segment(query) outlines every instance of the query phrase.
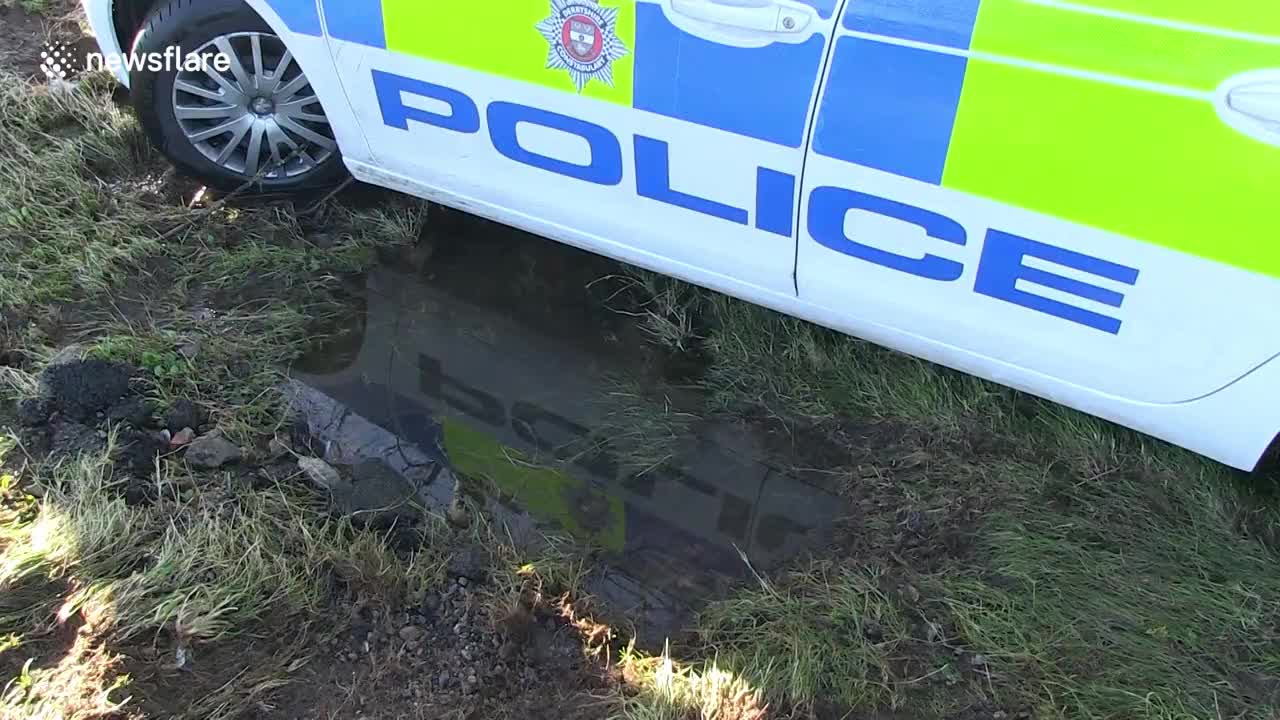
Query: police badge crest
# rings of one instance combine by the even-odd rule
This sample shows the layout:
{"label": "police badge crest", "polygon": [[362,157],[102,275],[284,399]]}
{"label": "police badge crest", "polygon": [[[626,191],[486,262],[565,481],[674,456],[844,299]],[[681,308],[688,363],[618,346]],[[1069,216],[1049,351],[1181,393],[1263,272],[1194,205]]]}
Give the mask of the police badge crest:
{"label": "police badge crest", "polygon": [[602,7],[594,0],[551,0],[551,16],[537,25],[537,29],[550,44],[546,68],[567,70],[580,94],[592,78],[613,87],[612,63],[628,54],[629,50],[617,35],[617,19],[620,9]]}

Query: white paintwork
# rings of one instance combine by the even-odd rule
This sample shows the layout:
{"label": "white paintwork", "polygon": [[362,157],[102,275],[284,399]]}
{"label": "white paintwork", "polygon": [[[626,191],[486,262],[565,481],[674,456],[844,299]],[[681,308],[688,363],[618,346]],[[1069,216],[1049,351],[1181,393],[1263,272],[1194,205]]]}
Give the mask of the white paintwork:
{"label": "white paintwork", "polygon": [[[113,21],[114,0],[82,0],[83,8],[91,30],[104,57],[124,55],[121,45],[122,40],[117,37]],[[127,88],[130,84],[130,78],[121,63],[113,73],[117,80]]]}
{"label": "white paintwork", "polygon": [[[1280,283],[1273,278],[945,188],[813,154],[808,161],[806,187],[833,186],[875,194],[941,213],[960,222],[967,229],[968,245],[961,247],[929,238],[919,228],[868,213],[852,212],[846,219],[846,236],[908,258],[931,254],[964,264],[964,275],[955,282],[933,281],[887,268],[822,247],[801,227],[798,280],[801,297],[846,315],[853,325],[890,319],[899,329],[1013,365],[1036,369],[1041,374],[1109,395],[1145,402],[1167,403],[1198,399],[1219,390],[1277,355],[1275,336],[1257,329],[1269,326],[1280,303]],[[974,282],[988,227],[1140,269],[1137,283],[1131,286],[1045,262],[1042,269],[1124,294],[1123,307],[1114,308],[1038,286],[1018,288],[1122,320],[1121,332],[1115,335],[973,292]]]}
{"label": "white paintwork", "polygon": [[[1067,405],[1173,442],[1237,467],[1251,469],[1280,428],[1280,364],[1269,336],[1275,316],[1260,309],[1280,307],[1276,280],[955,192],[811,155],[806,190],[824,183],[895,197],[957,218],[971,233],[968,247],[928,246],[928,251],[965,262],[965,276],[951,287],[884,270],[826,250],[810,240],[803,217],[797,219],[802,299],[793,284],[795,243],[786,238],[636,197],[631,138],[636,131],[671,143],[673,187],[753,211],[755,167],[764,166],[798,175],[804,158],[786,148],[551,90],[360,46],[291,34],[262,0],[247,0],[287,42],[322,99],[350,170],[360,180],[407,192],[659,272]],[[485,131],[468,136],[412,122],[408,132],[384,126],[367,74],[375,64],[381,69],[462,89],[483,109],[493,99],[550,109],[608,127],[623,144],[624,178],[618,187],[595,186],[508,161],[495,151]],[[985,229],[992,226],[1141,268],[1139,285],[1127,287],[1121,335],[1112,337],[1047,316],[1020,317],[1031,311],[972,294],[972,274]],[[85,0],[86,10],[104,52],[119,51],[110,20],[110,0]],[[526,137],[541,150],[573,153],[575,139],[541,131]],[[894,249],[903,253],[912,248],[910,236],[900,236]],[[848,282],[860,287],[851,304]],[[848,219],[854,229],[867,217]]]}
{"label": "white paintwork", "polygon": [[395,189],[625,262],[662,273],[915,356],[1015,388],[1124,425],[1242,469],[1252,469],[1280,428],[1280,404],[1274,401],[1280,382],[1280,361],[1272,361],[1211,396],[1192,402],[1160,404],[1132,401],[965,350],[885,324],[890,318],[866,321],[802,300],[793,293],[772,291],[707,268],[674,263],[654,253],[585,233],[575,227],[549,222],[534,212],[489,203],[364,163],[348,163],[354,175],[362,181]]}
{"label": "white paintwork", "polygon": [[[773,292],[794,293],[794,240],[754,228],[756,172],[761,165],[800,176],[804,159],[802,150],[738,136],[530,84],[493,77],[462,68],[334,40],[332,44],[349,97],[374,154],[374,163],[386,172],[449,191],[479,205],[529,210],[543,221],[644,250],[671,263],[710,268]],[[609,128],[619,138],[623,159],[623,179],[618,186],[601,186],[511,161],[493,149],[483,110],[495,99],[548,109]],[[464,88],[480,108],[482,129],[470,135],[411,121],[407,131],[385,125],[370,76],[373,68],[456,88]],[[638,132],[670,143],[671,187],[748,210],[751,225],[741,225],[637,196],[632,135]],[[526,148],[569,161],[581,155],[583,139],[546,129],[525,137],[538,143]],[[406,94],[405,104],[430,110],[435,103]]]}

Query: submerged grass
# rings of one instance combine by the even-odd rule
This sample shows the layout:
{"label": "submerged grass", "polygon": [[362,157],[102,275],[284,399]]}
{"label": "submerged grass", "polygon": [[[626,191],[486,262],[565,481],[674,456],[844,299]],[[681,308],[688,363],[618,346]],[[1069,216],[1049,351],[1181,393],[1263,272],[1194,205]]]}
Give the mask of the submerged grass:
{"label": "submerged grass", "polygon": [[[1039,399],[718,295],[659,287],[652,308],[672,297],[691,297],[679,319],[695,313],[707,366],[702,381],[712,400],[706,412],[763,415],[818,429],[860,465],[846,472],[857,522],[854,545],[838,546],[831,561],[793,572],[789,582],[743,591],[708,608],[699,621],[699,641],[684,649],[692,658],[714,653],[717,663],[762,690],[775,707],[820,708],[831,701],[860,713],[902,707],[914,717],[943,717],[962,712],[1003,710],[1039,718],[1268,718],[1280,713],[1280,598],[1279,510],[1270,486],[1185,451]],[[886,441],[858,429],[883,425],[908,431]],[[906,550],[919,517],[929,535]],[[840,558],[852,547],[870,555]]]}

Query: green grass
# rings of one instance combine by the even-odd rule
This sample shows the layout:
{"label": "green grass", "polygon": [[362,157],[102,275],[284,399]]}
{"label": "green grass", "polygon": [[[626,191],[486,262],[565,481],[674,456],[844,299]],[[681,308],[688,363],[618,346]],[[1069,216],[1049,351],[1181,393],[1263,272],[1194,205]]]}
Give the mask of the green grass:
{"label": "green grass", "polygon": [[[418,597],[443,579],[443,544],[429,541],[406,558],[391,552],[382,536],[354,528],[349,520],[331,517],[322,503],[295,484],[256,491],[230,486],[212,486],[183,473],[176,464],[161,463],[151,481],[161,490],[161,500],[148,506],[129,506],[104,454],[29,467],[6,487],[0,524],[0,635],[40,635],[73,617],[80,617],[91,631],[82,634],[95,645],[79,671],[91,675],[95,663],[105,685],[117,688],[126,680],[110,672],[114,664],[106,648],[169,634],[181,648],[222,641],[264,627],[266,622],[291,622],[301,631],[330,604],[335,579],[355,593],[392,607]],[[22,690],[0,700],[0,715],[47,708],[52,718],[78,702],[57,679],[60,667],[36,672]]]}
{"label": "green grass", "polygon": [[[162,404],[181,397],[199,402],[237,443],[259,443],[287,419],[279,389],[287,363],[332,332],[348,310],[343,283],[375,262],[377,255],[414,242],[425,219],[425,205],[404,198],[366,210],[329,203],[307,218],[287,206],[213,206],[210,211],[189,210],[170,189],[163,161],[150,149],[131,113],[115,104],[109,79],[89,77],[75,93],[55,94],[6,75],[0,77],[0,254],[7,264],[0,276],[0,340],[31,359],[29,371],[0,367],[0,402],[11,402],[36,391],[35,371],[57,350],[73,342],[89,353],[134,364],[148,371],[148,392]],[[0,695],[0,717],[92,717],[125,698],[115,648],[168,635],[180,646],[226,643],[284,620],[301,632],[335,602],[335,588],[389,607],[411,602],[444,577],[445,543],[436,538],[442,524],[429,518],[421,550],[394,553],[387,538],[330,515],[326,503],[302,482],[252,488],[233,472],[213,478],[191,475],[182,465],[161,461],[146,482],[158,501],[137,506],[126,503],[125,481],[104,455],[41,461],[6,434],[0,448],[9,451],[0,497],[0,633],[10,658],[32,649],[71,616],[85,619],[87,643],[53,667],[31,666]],[[250,706],[255,695],[281,681],[282,668],[271,668],[268,676],[252,673],[207,698],[191,698],[201,717],[230,717]]]}
{"label": "green grass", "polygon": [[[1280,560],[1276,542],[1280,513],[1268,485],[1187,452],[1057,405],[717,295],[698,292],[676,317],[696,316],[688,325],[702,328],[696,349],[709,362],[702,383],[711,398],[705,412],[777,418],[843,452],[826,468],[844,481],[858,514],[851,538],[824,564],[797,567],[783,582],[746,590],[709,607],[699,620],[699,640],[679,650],[696,668],[704,656],[761,690],[775,706],[809,708],[832,702],[863,714],[896,707],[914,717],[946,717],[975,706],[1028,711],[1043,718],[1273,718],[1280,708]],[[903,545],[905,514],[913,510],[937,526],[920,546]],[[656,305],[688,291],[658,287]],[[875,621],[877,631],[869,638],[863,625]]]}
{"label": "green grass", "polygon": [[51,0],[0,0],[0,7],[18,7],[33,14],[46,15],[55,8]]}
{"label": "green grass", "polygon": [[[134,363],[152,372],[157,399],[190,398],[213,410],[215,420],[240,440],[275,427],[283,416],[277,391],[281,369],[340,324],[347,309],[341,279],[355,275],[375,262],[377,251],[415,243],[426,217],[426,205],[403,198],[376,207],[356,209],[331,203],[302,219],[290,207],[218,207],[207,213],[193,212],[165,193],[164,162],[151,150],[131,113],[114,104],[110,79],[94,75],[75,94],[51,93],[6,76],[0,78],[0,253],[8,264],[0,279],[0,311],[21,323],[10,342],[44,355],[69,342],[84,342],[97,355]],[[46,337],[45,325],[58,325],[60,337]]]}

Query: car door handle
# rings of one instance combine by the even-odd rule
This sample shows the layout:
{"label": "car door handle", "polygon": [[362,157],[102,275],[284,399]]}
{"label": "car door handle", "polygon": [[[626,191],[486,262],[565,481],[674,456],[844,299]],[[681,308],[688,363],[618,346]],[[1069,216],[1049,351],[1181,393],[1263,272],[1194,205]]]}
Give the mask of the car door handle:
{"label": "car door handle", "polygon": [[811,23],[811,16],[805,7],[782,2],[770,2],[756,6],[737,5],[715,0],[671,0],[671,8],[675,12],[692,19],[724,26],[766,33],[800,33]]}

